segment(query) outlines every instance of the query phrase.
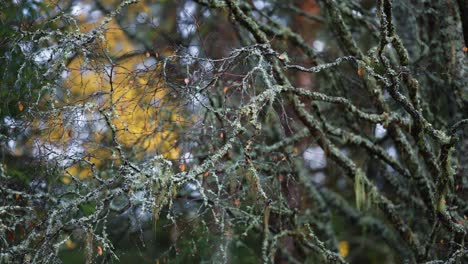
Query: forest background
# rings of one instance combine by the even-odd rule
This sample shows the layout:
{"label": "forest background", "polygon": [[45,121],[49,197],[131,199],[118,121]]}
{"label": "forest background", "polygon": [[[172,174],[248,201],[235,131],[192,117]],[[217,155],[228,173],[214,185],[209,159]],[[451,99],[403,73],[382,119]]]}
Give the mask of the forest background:
{"label": "forest background", "polygon": [[465,240],[468,223],[467,183],[468,115],[467,102],[468,2],[461,0],[414,1],[408,0],[289,1],[273,0],[124,0],[5,0],[0,6],[0,185],[0,263],[169,263],[218,262],[233,263],[467,263],[468,251]]}

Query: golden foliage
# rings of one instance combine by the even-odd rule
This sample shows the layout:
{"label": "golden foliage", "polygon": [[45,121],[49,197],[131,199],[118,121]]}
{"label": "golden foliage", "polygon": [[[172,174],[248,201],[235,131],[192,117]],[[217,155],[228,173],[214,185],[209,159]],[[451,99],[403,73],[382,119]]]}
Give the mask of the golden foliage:
{"label": "golden foliage", "polygon": [[[161,154],[166,158],[175,159],[179,156],[179,152],[175,144],[177,136],[175,130],[183,122],[183,118],[167,100],[169,96],[166,88],[159,78],[160,69],[147,52],[137,53],[138,48],[114,20],[107,24],[104,39],[100,39],[91,47],[96,55],[91,58],[85,58],[79,54],[68,63],[68,74],[64,84],[68,91],[68,96],[59,101],[55,102],[59,111],[48,119],[36,122],[37,127],[46,127],[41,131],[45,141],[57,146],[65,147],[78,139],[85,153],[83,158],[88,162],[75,162],[66,169],[62,182],[69,183],[71,175],[79,179],[84,179],[92,174],[92,167],[102,167],[112,159],[118,163],[118,159],[109,148],[118,144],[134,157],[139,158],[150,155]],[[83,20],[80,27],[83,32],[89,31],[97,25],[100,21],[90,24]],[[81,127],[86,126],[86,135],[77,127],[76,122],[82,122]],[[67,113],[63,112],[72,109],[83,109],[76,113]],[[105,113],[110,116],[111,124],[106,123]],[[136,12],[138,7],[133,6],[129,13]],[[23,105],[18,103],[19,110],[23,111]]]}
{"label": "golden foliage", "polygon": [[18,109],[20,112],[23,111],[24,107],[22,103],[20,102],[18,102]]}
{"label": "golden foliage", "polygon": [[345,241],[339,241],[338,246],[340,255],[343,257],[346,257],[349,253],[349,242]]}

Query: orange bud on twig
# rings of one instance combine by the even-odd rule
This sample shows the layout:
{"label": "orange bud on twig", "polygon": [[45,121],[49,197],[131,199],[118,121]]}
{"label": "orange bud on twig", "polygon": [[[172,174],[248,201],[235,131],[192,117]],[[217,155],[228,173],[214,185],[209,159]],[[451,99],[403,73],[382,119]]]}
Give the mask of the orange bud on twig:
{"label": "orange bud on twig", "polygon": [[103,253],[103,249],[101,245],[98,245],[97,248],[97,253],[100,257]]}
{"label": "orange bud on twig", "polygon": [[365,71],[361,68],[358,68],[357,74],[359,75],[357,76],[363,76],[364,72]]}

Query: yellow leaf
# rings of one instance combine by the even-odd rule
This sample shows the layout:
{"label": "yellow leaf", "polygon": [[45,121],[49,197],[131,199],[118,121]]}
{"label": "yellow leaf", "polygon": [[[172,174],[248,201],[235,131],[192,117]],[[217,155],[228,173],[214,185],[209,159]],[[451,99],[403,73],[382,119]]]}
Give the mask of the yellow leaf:
{"label": "yellow leaf", "polygon": [[76,247],[76,243],[75,243],[70,239],[69,239],[65,242],[65,246],[69,249],[74,249]]}
{"label": "yellow leaf", "polygon": [[61,181],[65,184],[69,184],[71,181],[71,177],[67,175],[62,177],[61,176]]}
{"label": "yellow leaf", "polygon": [[349,242],[345,241],[339,241],[338,245],[339,249],[339,252],[342,257],[346,257],[349,253]]}
{"label": "yellow leaf", "polygon": [[19,111],[23,111],[24,107],[22,103],[20,102],[18,102],[18,107]]}

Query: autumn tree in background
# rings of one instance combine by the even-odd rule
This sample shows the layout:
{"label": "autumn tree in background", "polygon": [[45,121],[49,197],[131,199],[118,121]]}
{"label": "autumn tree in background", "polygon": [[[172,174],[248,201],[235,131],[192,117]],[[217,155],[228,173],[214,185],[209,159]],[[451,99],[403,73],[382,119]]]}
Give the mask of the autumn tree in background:
{"label": "autumn tree in background", "polygon": [[2,65],[0,88],[0,263],[167,263],[177,262],[266,263],[465,263],[468,259],[465,241],[467,228],[467,88],[467,5],[462,1],[418,1],[398,0],[360,1],[200,0],[192,1],[108,0],[5,1],[0,8],[0,58]]}

